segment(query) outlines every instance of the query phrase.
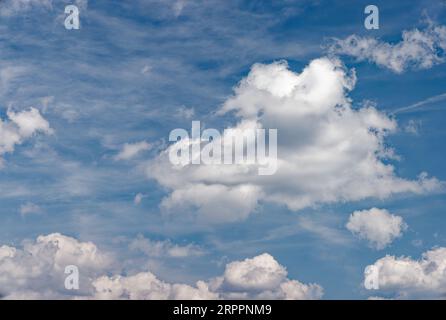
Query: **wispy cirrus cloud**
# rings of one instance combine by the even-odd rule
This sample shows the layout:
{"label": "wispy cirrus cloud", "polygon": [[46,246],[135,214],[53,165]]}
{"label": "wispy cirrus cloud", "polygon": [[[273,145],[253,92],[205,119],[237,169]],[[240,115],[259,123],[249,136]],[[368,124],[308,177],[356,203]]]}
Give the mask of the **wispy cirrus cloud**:
{"label": "wispy cirrus cloud", "polygon": [[344,39],[335,38],[328,46],[328,51],[333,54],[351,56],[360,61],[368,61],[389,69],[396,73],[402,73],[409,69],[428,69],[445,61],[446,41],[446,26],[431,24],[428,28],[420,30],[416,29],[403,31],[401,41],[396,43],[388,43],[378,39],[370,37],[364,37],[356,35],[351,35]]}

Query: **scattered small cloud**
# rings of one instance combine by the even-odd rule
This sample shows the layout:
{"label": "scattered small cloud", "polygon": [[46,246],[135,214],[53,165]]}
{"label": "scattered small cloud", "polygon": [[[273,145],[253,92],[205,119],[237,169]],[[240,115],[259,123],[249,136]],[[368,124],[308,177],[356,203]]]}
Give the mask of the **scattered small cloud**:
{"label": "scattered small cloud", "polygon": [[140,205],[143,199],[144,198],[147,196],[141,193],[139,193],[135,195],[134,200],[134,204],[136,205]]}
{"label": "scattered small cloud", "polygon": [[145,141],[140,141],[142,142],[130,143],[125,143],[121,150],[114,158],[116,160],[129,160],[135,157],[140,153],[144,151],[150,150],[152,146],[148,143]]}
{"label": "scattered small cloud", "polygon": [[396,73],[402,73],[409,69],[428,69],[445,61],[446,41],[446,26],[430,23],[428,27],[422,30],[416,29],[403,31],[401,41],[394,44],[385,42],[374,38],[355,35],[351,35],[344,39],[333,39],[332,43],[328,45],[329,52],[333,54],[352,56],[356,58],[360,61],[371,61],[379,66],[387,68]]}
{"label": "scattered small cloud", "polygon": [[408,121],[408,122],[404,127],[404,131],[407,133],[414,135],[418,135],[421,128],[422,122],[421,120],[414,120],[412,119]]}
{"label": "scattered small cloud", "polygon": [[401,299],[443,299],[446,291],[446,280],[445,276],[446,270],[446,248],[442,247],[438,247],[422,254],[421,260],[415,260],[409,257],[397,257],[388,255],[378,260],[372,265],[375,271],[374,276],[377,276],[376,282],[379,286],[380,291],[394,294],[394,298]]}
{"label": "scattered small cloud", "polygon": [[361,239],[367,240],[372,248],[379,250],[383,249],[391,243],[395,239],[402,236],[402,233],[408,228],[402,217],[391,214],[385,209],[372,208],[372,209],[353,212],[350,216],[346,228]]}

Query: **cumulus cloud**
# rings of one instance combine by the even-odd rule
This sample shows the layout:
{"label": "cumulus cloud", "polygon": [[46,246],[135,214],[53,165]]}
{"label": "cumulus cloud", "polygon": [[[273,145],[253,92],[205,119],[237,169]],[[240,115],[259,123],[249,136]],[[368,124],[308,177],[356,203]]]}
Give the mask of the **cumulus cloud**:
{"label": "cumulus cloud", "polygon": [[[406,299],[414,298],[435,299],[439,298],[444,299],[446,290],[446,248],[439,247],[423,253],[421,260],[415,260],[409,257],[397,257],[388,255],[376,261],[372,266],[375,268],[380,291],[384,293],[393,294],[395,298]],[[364,276],[373,276],[369,274]]]}
{"label": "cumulus cloud", "polygon": [[31,214],[38,214],[42,212],[42,209],[37,205],[33,203],[29,202],[20,206],[20,213],[23,217],[24,216]]}
{"label": "cumulus cloud", "polygon": [[[296,280],[287,279],[287,270],[267,253],[241,261],[235,261],[227,265],[223,275],[206,281],[200,280],[194,285],[179,283],[169,283],[159,279],[149,270],[130,275],[121,275],[117,260],[111,255],[98,249],[93,242],[84,242],[56,233],[44,236],[40,236],[34,241],[25,241],[22,247],[0,246],[0,295],[7,299],[146,299],[253,299],[257,298],[274,299],[320,299],[323,294],[323,288],[316,284],[304,284]],[[67,265],[78,266],[80,278],[80,290],[69,291],[64,288],[66,274],[64,272]],[[197,248],[183,247],[175,247],[170,244],[162,244],[160,249],[149,242],[150,255],[157,250],[163,254],[167,253],[175,257],[182,257],[186,251],[194,250]],[[142,248],[146,248],[147,241],[143,241]],[[141,249],[141,243],[133,245]]]}
{"label": "cumulus cloud", "polygon": [[[34,241],[25,241],[22,248],[18,248],[4,245],[0,247],[0,294],[8,299],[47,298],[62,298],[71,294],[64,289],[65,267],[69,265],[75,265],[82,271],[80,282],[84,284],[89,282],[91,277],[99,276],[106,268],[110,268],[112,258],[108,255],[99,251],[95,244],[88,242],[81,242],[73,238],[57,233],[41,236]],[[89,287],[84,285],[79,293],[88,293]]]}
{"label": "cumulus cloud", "polygon": [[[245,164],[229,165],[203,164],[199,165],[173,165],[169,160],[169,152],[182,143],[197,144],[201,141],[185,140],[174,143],[149,164],[147,174],[161,185],[172,192],[160,204],[169,212],[174,212],[181,207],[181,212],[188,208],[206,222],[231,222],[244,219],[254,212],[261,202],[270,202],[284,205],[295,211],[320,204],[360,200],[373,197],[382,199],[398,193],[423,193],[441,190],[444,184],[422,172],[417,180],[409,180],[396,176],[394,166],[382,160],[396,159],[394,151],[385,145],[385,138],[397,130],[397,122],[370,105],[354,110],[347,93],[353,89],[356,81],[355,72],[349,72],[337,59],[321,58],[313,61],[299,74],[289,69],[287,63],[283,61],[266,64],[255,64],[248,75],[236,86],[234,95],[224,103],[218,114],[234,112],[240,120],[233,129],[261,128],[278,130],[278,150],[277,173],[269,176],[258,176],[258,165]],[[213,143],[220,142],[217,138]]]}
{"label": "cumulus cloud", "polygon": [[142,142],[131,143],[127,143],[123,146],[121,151],[115,156],[115,160],[129,160],[133,158],[139,154],[139,153],[150,149],[151,145],[145,141],[140,141]]}
{"label": "cumulus cloud", "polygon": [[16,145],[22,144],[25,140],[30,138],[37,133],[52,134],[53,132],[47,120],[43,118],[39,111],[34,108],[29,108],[31,109],[20,112],[14,112],[8,109],[7,115],[8,119],[4,120],[0,119],[0,165],[2,164],[2,160],[1,156],[6,153],[10,153],[14,151]]}
{"label": "cumulus cloud", "polygon": [[446,43],[446,26],[431,24],[428,28],[421,30],[416,29],[403,31],[401,41],[397,43],[393,44],[369,37],[363,37],[356,35],[351,35],[344,39],[335,39],[328,49],[332,53],[356,57],[360,62],[366,60],[375,63],[381,67],[385,67],[397,73],[401,73],[410,68],[428,69],[439,63],[443,63],[445,59]]}
{"label": "cumulus cloud", "polygon": [[93,299],[125,299],[148,300],[155,300],[178,299],[193,300],[218,299],[218,294],[210,292],[207,284],[202,281],[197,282],[196,287],[183,284],[170,284],[159,280],[156,276],[149,272],[144,272],[131,276],[114,276],[110,277],[106,276],[101,277],[92,282],[95,289]]}
{"label": "cumulus cloud", "polygon": [[388,245],[396,238],[401,237],[403,232],[407,227],[402,217],[391,214],[385,209],[372,208],[368,210],[358,211],[353,212],[350,216],[346,228],[358,237],[369,241],[370,246],[379,250],[383,249]]}
{"label": "cumulus cloud", "polygon": [[[49,10],[53,8],[54,0],[2,0],[0,3],[0,16],[8,17],[15,16],[21,13],[37,8],[42,8],[46,10]],[[86,10],[88,6],[88,0],[76,0],[72,1],[68,0],[61,1],[66,5],[71,4],[75,4],[78,8],[82,10]],[[57,0],[56,3],[57,6]]]}
{"label": "cumulus cloud", "polygon": [[198,246],[191,244],[186,245],[182,246],[177,244],[173,244],[170,240],[158,241],[154,241],[146,238],[140,235],[130,243],[130,249],[140,251],[144,253],[150,257],[172,257],[177,258],[195,256],[199,256],[204,253],[202,249]]}
{"label": "cumulus cloud", "polygon": [[127,277],[120,276],[110,277],[104,276],[94,281],[92,285],[96,288],[95,298],[104,299],[220,299],[291,299],[295,300],[310,299],[320,299],[323,294],[323,288],[316,284],[304,284],[298,281],[287,279],[287,271],[270,254],[263,254],[253,258],[234,262],[227,265],[223,275],[207,281],[198,281],[195,287],[183,284],[169,284],[158,279],[151,272],[145,272]]}

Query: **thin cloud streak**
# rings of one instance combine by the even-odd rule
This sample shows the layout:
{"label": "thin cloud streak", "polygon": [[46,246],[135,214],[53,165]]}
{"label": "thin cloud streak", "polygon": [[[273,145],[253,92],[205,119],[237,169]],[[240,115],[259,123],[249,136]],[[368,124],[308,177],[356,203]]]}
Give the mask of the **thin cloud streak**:
{"label": "thin cloud streak", "polygon": [[399,108],[392,112],[392,114],[396,114],[419,111],[417,110],[420,109],[420,108],[430,104],[440,102],[444,100],[446,100],[446,93],[430,97],[426,99],[413,104],[405,107]]}

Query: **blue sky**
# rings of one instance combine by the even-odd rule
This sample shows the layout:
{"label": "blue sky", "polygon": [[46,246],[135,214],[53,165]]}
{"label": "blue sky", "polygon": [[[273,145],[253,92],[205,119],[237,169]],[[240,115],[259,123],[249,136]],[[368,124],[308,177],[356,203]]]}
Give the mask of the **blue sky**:
{"label": "blue sky", "polygon": [[[305,283],[318,283],[323,289],[325,299],[365,299],[372,296],[394,297],[402,292],[397,288],[371,293],[362,286],[364,268],[387,255],[411,257],[417,261],[425,251],[446,246],[445,198],[443,190],[416,193],[404,192],[355,200],[347,199],[318,203],[297,210],[262,199],[247,218],[225,223],[206,223],[184,218],[191,210],[179,204],[172,214],[164,212],[161,203],[172,191],[147,173],[148,164],[167,148],[169,132],[176,127],[190,130],[192,120],[199,120],[207,126],[222,130],[237,123],[237,117],[231,113],[220,116],[214,113],[234,94],[233,88],[249,74],[252,65],[286,60],[291,71],[299,74],[312,60],[331,55],[328,48],[333,38],[343,39],[351,35],[378,39],[388,43],[399,43],[403,30],[428,30],[430,25],[443,26],[446,15],[446,3],[442,1],[374,1],[380,12],[380,30],[364,29],[364,8],[370,1],[142,1],[79,1],[81,29],[66,31],[64,8],[70,1],[33,1],[30,5],[5,11],[12,2],[4,1],[0,23],[0,119],[8,121],[8,109],[18,113],[35,107],[54,131],[50,134],[38,132],[14,147],[14,151],[0,154],[4,162],[0,175],[0,244],[20,248],[25,239],[35,240],[39,235],[59,233],[84,242],[91,241],[99,248],[115,255],[123,264],[118,268],[123,275],[148,269],[163,281],[191,284],[200,279],[210,279],[223,273],[227,263],[257,256],[266,251],[288,270],[288,278]],[[446,64],[441,61],[425,68],[409,65],[400,73],[371,60],[340,53],[336,54],[348,70],[356,69],[357,85],[348,93],[352,109],[358,110],[368,103],[397,122],[398,130],[383,139],[399,156],[399,160],[382,160],[393,164],[396,176],[412,182],[423,171],[441,182],[446,181],[444,109],[446,98],[432,99],[409,111],[394,111],[446,93]],[[345,227],[352,212],[374,207],[384,209],[405,221],[407,229],[382,249],[377,251]],[[139,235],[156,242],[197,247],[202,253],[179,258],[161,254],[155,255],[128,248]],[[116,160],[124,145],[146,141],[151,147],[124,161]],[[142,194],[141,202],[135,203],[136,194]],[[443,59],[444,48],[435,53]]]}

